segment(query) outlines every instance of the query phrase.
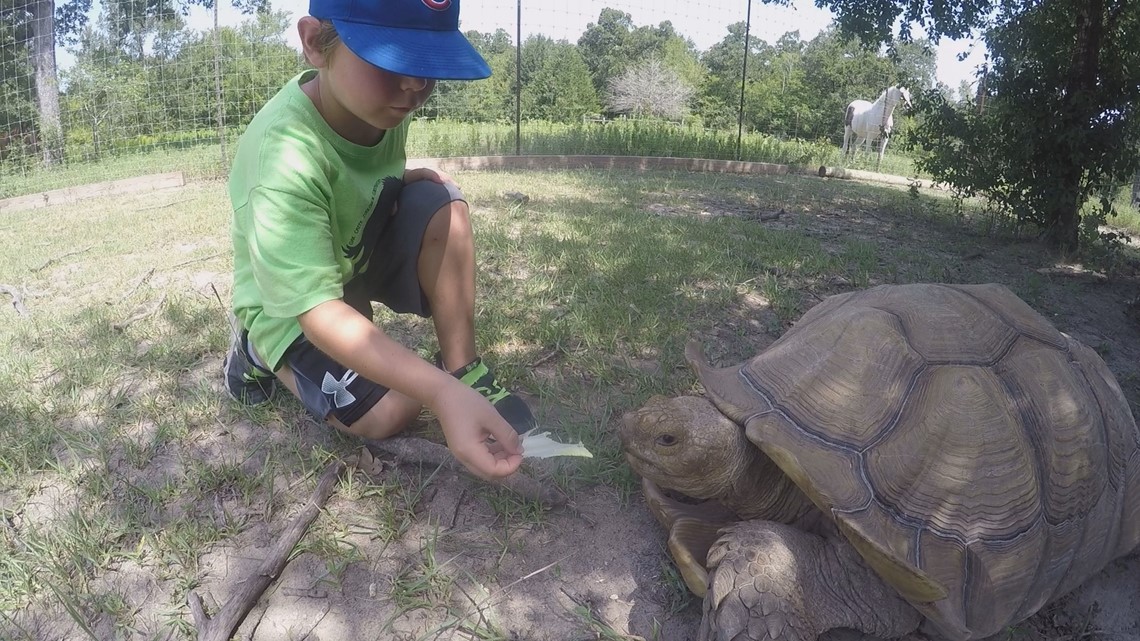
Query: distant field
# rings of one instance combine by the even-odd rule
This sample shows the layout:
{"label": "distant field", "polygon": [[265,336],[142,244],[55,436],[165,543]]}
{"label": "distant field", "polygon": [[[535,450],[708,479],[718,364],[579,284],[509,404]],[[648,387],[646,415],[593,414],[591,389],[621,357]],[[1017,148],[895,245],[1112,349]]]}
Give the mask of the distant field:
{"label": "distant field", "polygon": [[[721,159],[813,166],[840,163],[838,146],[792,140],[787,141],[754,132],[742,136],[740,158],[736,158],[737,132],[698,129],[657,122],[621,121],[564,124],[534,121],[521,125],[521,154],[657,156]],[[29,162],[24,166],[0,163],[0,198],[160,172],[183,171],[189,179],[225,176],[240,132],[233,129],[228,135],[224,150],[215,132],[184,133],[168,139],[149,136],[134,142],[120,142],[113,151],[98,161],[73,161],[58,169],[44,170]],[[514,125],[421,120],[413,124],[408,149],[409,157],[441,157],[515,154],[516,134]],[[879,171],[904,176],[916,174],[911,158],[888,152]],[[861,169],[874,169],[874,159],[864,156],[851,166]]]}

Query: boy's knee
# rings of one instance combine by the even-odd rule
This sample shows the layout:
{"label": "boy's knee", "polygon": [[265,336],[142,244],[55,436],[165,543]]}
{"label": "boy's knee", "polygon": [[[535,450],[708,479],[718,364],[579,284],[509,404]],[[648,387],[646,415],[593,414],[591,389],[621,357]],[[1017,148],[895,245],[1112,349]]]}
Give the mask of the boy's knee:
{"label": "boy's knee", "polygon": [[327,420],[333,427],[354,436],[378,440],[398,435],[405,428],[407,424],[385,413],[369,411],[364,416],[360,416],[354,424],[346,425],[338,420],[333,416],[329,416]]}
{"label": "boy's knee", "polygon": [[393,436],[404,430],[419,414],[420,404],[402,394],[389,392],[350,426],[346,426],[334,417],[329,417],[328,422],[338,429],[362,438],[379,440]]}
{"label": "boy's knee", "polygon": [[439,241],[446,240],[449,244],[458,241],[471,242],[473,238],[469,207],[466,202],[459,200],[450,202],[437,210],[428,226],[426,241]]}
{"label": "boy's knee", "polygon": [[378,416],[365,414],[350,426],[346,426],[340,421],[334,417],[330,417],[326,420],[334,427],[342,431],[361,438],[379,440],[391,437],[403,430],[404,425],[396,423]]}

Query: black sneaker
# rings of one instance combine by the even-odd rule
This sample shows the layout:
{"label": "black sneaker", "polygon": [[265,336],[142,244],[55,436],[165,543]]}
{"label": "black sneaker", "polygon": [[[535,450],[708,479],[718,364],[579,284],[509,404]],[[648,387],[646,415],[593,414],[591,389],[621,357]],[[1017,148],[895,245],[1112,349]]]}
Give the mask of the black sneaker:
{"label": "black sneaker", "polygon": [[471,363],[451,374],[462,382],[473,388],[488,400],[505,420],[520,434],[524,434],[536,427],[536,422],[530,409],[524,401],[499,384],[493,373],[479,357]]}
{"label": "black sneaker", "polygon": [[268,402],[275,389],[276,378],[272,372],[256,363],[249,353],[248,332],[243,329],[234,332],[231,346],[224,363],[224,385],[229,396],[240,403],[253,406]]}

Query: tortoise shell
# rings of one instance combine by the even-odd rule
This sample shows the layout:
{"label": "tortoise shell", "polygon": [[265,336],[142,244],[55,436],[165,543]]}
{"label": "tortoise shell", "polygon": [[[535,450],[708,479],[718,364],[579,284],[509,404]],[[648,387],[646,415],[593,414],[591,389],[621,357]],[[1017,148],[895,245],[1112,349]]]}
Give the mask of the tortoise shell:
{"label": "tortoise shell", "polygon": [[1035,612],[1140,543],[1140,435],[1122,390],[1098,354],[1058,330],[1009,290],[999,285],[889,285],[830,297],[814,307],[764,353],[736,367],[713,369],[689,355],[710,398],[726,416],[745,426],[748,439],[774,460],[837,526],[871,566],[948,638],[965,639],[989,636]]}

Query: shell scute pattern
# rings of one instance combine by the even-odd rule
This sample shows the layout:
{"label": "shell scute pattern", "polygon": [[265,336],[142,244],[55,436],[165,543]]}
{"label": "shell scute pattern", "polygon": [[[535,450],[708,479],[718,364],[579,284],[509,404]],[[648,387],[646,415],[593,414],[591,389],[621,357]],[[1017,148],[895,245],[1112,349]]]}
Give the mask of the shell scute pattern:
{"label": "shell scute pattern", "polygon": [[[781,611],[832,625],[852,625],[841,616],[871,585],[885,586],[945,638],[964,640],[991,636],[1072,590],[1110,561],[1140,546],[1140,432],[1120,386],[1096,351],[1065,335],[1002,285],[922,285],[882,286],[824,299],[763,353],[737,366],[712,368],[694,347],[685,352],[708,393],[704,411],[698,398],[658,399],[624,418],[623,443],[639,475],[662,484],[672,483],[670,453],[653,450],[654,417],[678,418],[662,425],[684,435],[693,423],[680,419],[682,407],[702,415],[701,428],[728,428],[732,446],[754,451],[755,461],[722,476],[705,466],[690,468],[702,493],[694,496],[724,500],[755,533],[771,533],[809,514],[824,514],[832,531],[807,529],[805,540],[826,540],[854,552],[873,576],[818,615],[781,596]],[[746,590],[769,595],[787,583],[774,565],[730,551],[721,570],[710,564],[714,591],[728,575],[748,574],[758,582]],[[818,555],[804,554],[793,580],[807,580]],[[909,619],[901,615],[880,620],[892,634],[906,632]],[[722,611],[706,602],[707,630],[718,630]],[[722,539],[713,549],[740,550]]]}

